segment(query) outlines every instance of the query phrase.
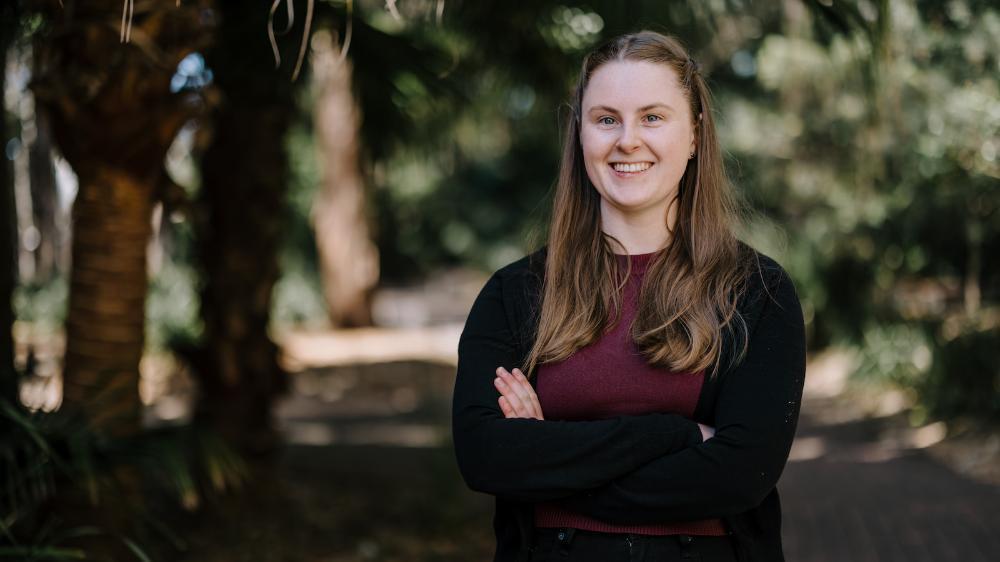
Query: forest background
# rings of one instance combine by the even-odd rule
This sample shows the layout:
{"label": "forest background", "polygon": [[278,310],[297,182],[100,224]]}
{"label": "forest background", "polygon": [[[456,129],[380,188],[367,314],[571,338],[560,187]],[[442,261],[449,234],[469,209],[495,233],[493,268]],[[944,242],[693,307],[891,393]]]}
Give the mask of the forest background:
{"label": "forest background", "polygon": [[[274,408],[326,356],[325,345],[356,346],[357,334],[391,333],[374,346],[402,346],[399,333],[442,334],[448,348],[486,274],[541,245],[569,95],[583,53],[615,34],[646,28],[678,35],[688,45],[713,87],[730,177],[754,211],[742,236],[786,267],[799,288],[812,356],[835,354],[852,390],[898,404],[912,424],[995,435],[1000,413],[1000,270],[994,257],[1000,255],[1000,10],[986,0],[878,0],[497,2],[336,0],[18,1],[0,6],[0,52],[4,52],[0,213],[0,394],[4,400],[3,553],[73,553],[84,538],[87,549],[144,556],[144,532],[127,515],[160,487],[189,510],[248,479],[247,458],[267,458],[285,439]],[[105,505],[101,527],[71,526],[98,504]],[[107,509],[109,495],[132,507]]]}

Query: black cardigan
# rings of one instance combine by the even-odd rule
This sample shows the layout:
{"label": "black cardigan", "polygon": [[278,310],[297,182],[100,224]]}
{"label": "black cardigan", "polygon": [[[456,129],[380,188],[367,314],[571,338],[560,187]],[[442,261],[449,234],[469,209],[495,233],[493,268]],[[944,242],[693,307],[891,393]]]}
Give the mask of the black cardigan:
{"label": "black cardigan", "polygon": [[[499,407],[494,382],[496,367],[522,367],[534,338],[545,258],[545,248],[496,271],[478,295],[461,334],[452,414],[454,447],[460,471],[469,488],[496,496],[494,527],[497,543],[495,562],[526,561],[533,528],[533,501],[558,500],[583,514],[613,523],[634,524],[722,517],[732,531],[740,561],[782,561],[780,507],[775,485],[786,462],[796,428],[805,370],[805,340],[801,306],[789,276],[773,259],[754,251],[759,267],[748,279],[747,290],[738,306],[751,336],[747,353],[738,365],[730,360],[735,344],[742,343],[725,329],[718,377],[705,379],[692,420],[675,414],[653,413],[590,421],[506,419]],[[703,443],[697,421],[717,428],[713,438]]]}

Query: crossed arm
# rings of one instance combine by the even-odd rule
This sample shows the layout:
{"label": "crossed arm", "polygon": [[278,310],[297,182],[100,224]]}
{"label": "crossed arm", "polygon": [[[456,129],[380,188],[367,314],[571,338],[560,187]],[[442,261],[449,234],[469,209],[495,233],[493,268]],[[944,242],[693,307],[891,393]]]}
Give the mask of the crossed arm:
{"label": "crossed arm", "polygon": [[[786,460],[794,432],[804,372],[804,333],[798,300],[790,281],[781,270],[776,283],[770,283],[773,299],[765,296],[745,360],[725,377],[716,406],[715,437],[703,442],[702,429],[694,422],[673,414],[623,416],[606,420],[570,422],[547,420],[517,393],[518,377],[500,374],[500,383],[494,382],[496,366],[514,365],[512,333],[503,309],[501,279],[492,277],[475,303],[459,346],[459,365],[453,408],[453,428],[456,453],[463,476],[471,488],[518,501],[559,500],[574,509],[595,518],[622,523],[641,523],[720,516],[753,508],[773,488]],[[517,417],[519,410],[538,416]]]}
{"label": "crossed arm", "polygon": [[[494,385],[501,395],[498,399],[498,403],[506,419],[523,418],[544,420],[544,415],[537,395],[527,378],[519,368],[509,371],[503,367],[497,367],[496,372],[497,376],[494,380]],[[703,440],[707,440],[714,435],[714,428],[701,423],[697,423]]]}
{"label": "crossed arm", "polygon": [[459,469],[469,488],[516,501],[539,501],[570,497],[576,493],[596,489],[660,456],[701,442],[701,434],[696,423],[675,414],[653,414],[588,421],[570,421],[517,418],[506,419],[498,403],[498,394],[493,384],[495,369],[499,366],[513,366],[519,361],[513,333],[504,304],[502,278],[497,273],[488,281],[473,305],[459,342],[459,359],[452,406],[452,434]]}

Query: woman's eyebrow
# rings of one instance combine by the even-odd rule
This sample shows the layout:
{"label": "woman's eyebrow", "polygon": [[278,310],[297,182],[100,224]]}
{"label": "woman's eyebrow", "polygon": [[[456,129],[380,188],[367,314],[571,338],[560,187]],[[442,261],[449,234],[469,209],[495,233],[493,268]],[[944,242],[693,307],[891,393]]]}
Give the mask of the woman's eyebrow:
{"label": "woman's eyebrow", "polygon": [[648,111],[652,109],[661,108],[665,109],[669,111],[675,111],[670,105],[661,102],[657,102],[643,107],[638,110],[642,112]]}
{"label": "woman's eyebrow", "polygon": [[612,113],[618,114],[618,110],[614,108],[607,106],[601,105],[597,105],[599,106],[594,106],[589,109],[588,113],[592,112],[597,111]]}
{"label": "woman's eyebrow", "polygon": [[[675,111],[670,105],[658,101],[657,103],[649,104],[638,109],[637,112],[643,112],[658,108],[663,108],[669,111]],[[592,106],[588,111],[588,112],[600,111],[618,114],[620,110],[604,105]]]}

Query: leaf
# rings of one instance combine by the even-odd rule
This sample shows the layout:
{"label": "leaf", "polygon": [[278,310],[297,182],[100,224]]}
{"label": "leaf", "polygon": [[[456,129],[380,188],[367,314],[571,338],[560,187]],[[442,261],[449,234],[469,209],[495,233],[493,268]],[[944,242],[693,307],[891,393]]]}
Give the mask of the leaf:
{"label": "leaf", "polygon": [[152,562],[152,559],[133,541],[127,537],[122,536],[121,539],[132,552],[143,562]]}
{"label": "leaf", "polygon": [[52,454],[51,448],[45,438],[37,429],[30,419],[25,417],[18,409],[12,406],[8,400],[4,399],[0,401],[0,411],[25,431],[40,449],[48,454]]}
{"label": "leaf", "polygon": [[50,547],[0,547],[0,559],[4,559],[8,558],[22,562],[26,560],[82,560],[87,558],[86,553],[79,549]]}

